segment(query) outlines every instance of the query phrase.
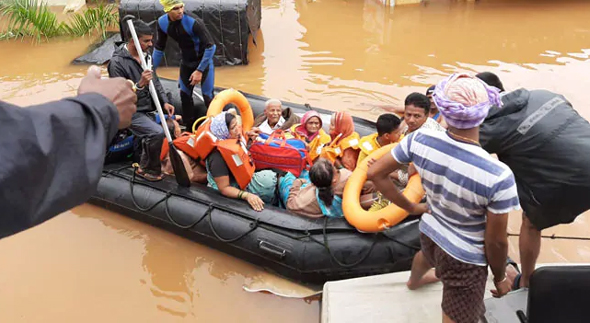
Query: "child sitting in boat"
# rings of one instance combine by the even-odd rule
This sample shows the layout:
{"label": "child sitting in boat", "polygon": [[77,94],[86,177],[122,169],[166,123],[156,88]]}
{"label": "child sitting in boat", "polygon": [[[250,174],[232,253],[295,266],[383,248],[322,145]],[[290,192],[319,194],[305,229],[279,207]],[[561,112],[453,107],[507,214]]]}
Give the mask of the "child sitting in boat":
{"label": "child sitting in boat", "polygon": [[[323,216],[334,217],[343,217],[342,206],[342,196],[346,182],[352,173],[346,169],[337,169],[328,159],[318,158],[307,174],[303,174],[297,179],[290,173],[288,173],[280,179],[280,183],[279,187],[281,199],[287,209],[300,215],[312,218],[318,218]],[[364,205],[370,205],[371,203],[363,202],[374,198],[368,186],[363,191],[363,196],[360,198]]]}
{"label": "child sitting in boat", "polygon": [[376,123],[376,133],[361,138],[359,145],[360,151],[357,162],[358,164],[373,152],[386,145],[399,142],[403,137],[401,123],[401,119],[394,114],[387,113],[379,116]]}
{"label": "child sitting in boat", "polygon": [[355,131],[352,116],[347,112],[337,112],[332,115],[330,125],[329,133],[331,141],[328,145],[324,146],[321,153],[321,157],[328,159],[333,162],[335,167],[339,169],[344,168],[353,172],[356,167],[357,161],[359,154],[359,146],[360,136]]}
{"label": "child sitting in boat", "polygon": [[[240,166],[250,164],[251,160],[235,160],[236,155],[223,155],[218,148],[213,148],[206,158],[206,165],[208,186],[217,190],[223,195],[227,197],[246,200],[254,210],[261,211],[264,207],[265,203],[273,204],[275,199],[275,194],[277,178],[275,173],[270,170],[264,170],[253,173],[249,173],[237,170]],[[230,110],[221,113],[211,119],[210,132],[219,140],[236,139],[235,145],[243,145],[241,118],[235,114],[235,110]],[[248,183],[242,191],[239,182],[244,183],[244,180]],[[246,153],[242,158],[249,158]],[[251,178],[244,179],[245,175]],[[226,160],[227,157],[232,160]]]}
{"label": "child sitting in boat", "polygon": [[301,120],[301,123],[293,126],[290,131],[293,136],[297,139],[303,140],[307,145],[310,159],[313,161],[318,158],[322,151],[323,146],[329,143],[331,140],[330,136],[322,129],[323,124],[319,113],[313,110],[310,110],[304,114]]}

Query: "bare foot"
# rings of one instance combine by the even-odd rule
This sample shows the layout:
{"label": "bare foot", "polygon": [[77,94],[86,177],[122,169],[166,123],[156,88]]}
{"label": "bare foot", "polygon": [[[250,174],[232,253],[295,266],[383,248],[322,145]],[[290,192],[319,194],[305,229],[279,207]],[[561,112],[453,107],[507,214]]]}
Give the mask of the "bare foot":
{"label": "bare foot", "polygon": [[439,281],[439,277],[438,279],[435,274],[435,268],[428,270],[419,280],[415,282],[410,279],[409,281],[408,279],[407,285],[408,289],[413,290],[417,289],[425,285],[437,282]]}

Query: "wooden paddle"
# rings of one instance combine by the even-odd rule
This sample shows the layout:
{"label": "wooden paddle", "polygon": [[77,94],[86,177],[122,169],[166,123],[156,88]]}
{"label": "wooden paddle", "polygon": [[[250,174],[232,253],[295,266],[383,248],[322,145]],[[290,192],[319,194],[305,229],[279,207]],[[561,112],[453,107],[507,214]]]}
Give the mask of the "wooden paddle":
{"label": "wooden paddle", "polygon": [[[155,87],[152,80],[149,81],[149,88],[150,94],[155,105],[169,146],[169,151],[170,159],[177,182],[180,186],[189,187],[191,183],[179,153],[173,143],[165,118]],[[144,70],[146,70],[147,66],[143,51],[142,51],[133,23],[134,16],[128,15],[123,18],[123,22],[127,21],[127,25],[141,60],[141,65]]]}

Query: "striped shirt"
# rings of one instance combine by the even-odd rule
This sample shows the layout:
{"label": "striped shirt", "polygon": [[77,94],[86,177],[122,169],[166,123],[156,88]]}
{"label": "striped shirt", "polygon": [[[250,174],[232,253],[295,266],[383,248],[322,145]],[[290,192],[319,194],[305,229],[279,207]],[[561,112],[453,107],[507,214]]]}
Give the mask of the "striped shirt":
{"label": "striped shirt", "polygon": [[484,237],[486,225],[486,211],[496,214],[503,214],[520,208],[514,176],[509,167],[492,157],[481,147],[452,139],[447,132],[420,129],[406,137],[392,151],[392,155],[400,163],[405,164],[413,162],[422,180],[431,214],[423,214],[419,230],[430,238],[447,253],[458,260],[467,263],[483,266],[487,265],[484,249]]}

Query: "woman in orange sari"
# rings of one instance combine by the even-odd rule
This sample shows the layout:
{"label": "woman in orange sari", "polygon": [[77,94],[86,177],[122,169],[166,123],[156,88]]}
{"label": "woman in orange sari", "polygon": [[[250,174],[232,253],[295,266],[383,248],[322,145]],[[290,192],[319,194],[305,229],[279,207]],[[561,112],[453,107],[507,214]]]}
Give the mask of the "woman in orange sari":
{"label": "woman in orange sari", "polygon": [[360,151],[359,145],[360,137],[354,130],[354,123],[351,115],[347,112],[337,112],[332,115],[329,133],[331,140],[330,144],[324,147],[321,156],[332,161],[337,168],[345,168],[351,171],[354,171]]}

